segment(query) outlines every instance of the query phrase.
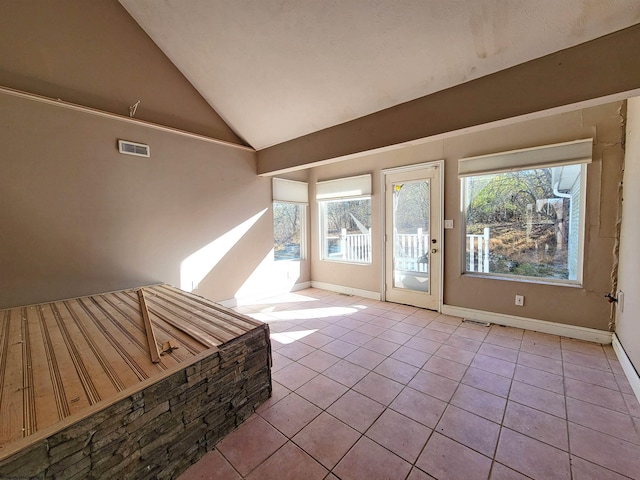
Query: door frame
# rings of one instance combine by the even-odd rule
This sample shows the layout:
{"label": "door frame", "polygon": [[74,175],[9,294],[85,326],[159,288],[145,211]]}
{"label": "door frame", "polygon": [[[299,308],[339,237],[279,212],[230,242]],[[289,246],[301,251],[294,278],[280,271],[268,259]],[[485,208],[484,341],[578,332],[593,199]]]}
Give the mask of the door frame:
{"label": "door frame", "polygon": [[444,230],[444,177],[445,159],[428,162],[384,169],[381,170],[380,183],[381,188],[380,203],[381,218],[380,239],[382,250],[381,300],[386,301],[386,260],[387,251],[385,237],[386,239],[386,185],[387,175],[393,174],[410,172],[416,170],[437,167],[438,171],[437,179],[440,189],[439,201],[440,229],[438,236],[442,239],[439,248],[441,255],[438,276],[438,306],[437,311],[441,312],[443,300],[444,249],[445,251]]}

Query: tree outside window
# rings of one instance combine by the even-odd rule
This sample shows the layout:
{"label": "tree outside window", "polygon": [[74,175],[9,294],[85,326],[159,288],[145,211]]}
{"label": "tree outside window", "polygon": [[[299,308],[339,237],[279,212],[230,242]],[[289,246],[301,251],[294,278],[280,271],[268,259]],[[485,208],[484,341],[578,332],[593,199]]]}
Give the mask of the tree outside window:
{"label": "tree outside window", "polygon": [[273,202],[274,249],[274,258],[276,261],[281,260],[299,260],[304,259],[304,241],[303,237],[304,229],[305,205],[283,202]]}
{"label": "tree outside window", "polygon": [[584,165],[570,165],[547,168],[540,168],[465,177],[464,182],[466,222],[466,248],[465,271],[571,281],[578,280],[580,232],[581,198]]}

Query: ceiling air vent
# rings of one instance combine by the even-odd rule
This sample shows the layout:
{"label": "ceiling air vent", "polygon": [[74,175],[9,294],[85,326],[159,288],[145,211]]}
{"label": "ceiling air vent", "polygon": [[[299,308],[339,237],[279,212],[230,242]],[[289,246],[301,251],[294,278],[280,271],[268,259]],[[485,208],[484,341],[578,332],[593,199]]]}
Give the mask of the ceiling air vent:
{"label": "ceiling air vent", "polygon": [[150,157],[150,147],[147,145],[124,140],[118,140],[118,144],[119,152],[123,154],[133,155],[146,157]]}

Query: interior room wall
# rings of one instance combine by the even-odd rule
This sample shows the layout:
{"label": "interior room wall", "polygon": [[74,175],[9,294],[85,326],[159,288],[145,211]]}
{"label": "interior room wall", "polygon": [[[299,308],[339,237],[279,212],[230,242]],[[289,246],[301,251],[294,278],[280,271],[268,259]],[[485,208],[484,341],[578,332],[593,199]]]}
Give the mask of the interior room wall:
{"label": "interior room wall", "polygon": [[[0,144],[2,148],[0,183],[0,223],[2,227],[2,247],[0,251],[0,308],[66,298],[160,282],[181,286],[214,300],[224,300],[258,293],[248,280],[273,268],[272,247],[271,181],[256,175],[255,153],[226,146],[12,96],[0,94]],[[120,138],[148,144],[151,151],[151,158],[121,155],[115,142]],[[191,264],[197,271],[185,270],[183,261],[200,251]],[[274,287],[278,281],[275,275],[268,287]]]}
{"label": "interior room wall", "polygon": [[[312,182],[366,173],[373,173],[372,217],[373,239],[373,264],[365,266],[319,261],[318,205],[312,207],[312,276],[314,281],[328,283],[380,293],[382,280],[381,209],[381,169],[445,159],[444,202],[444,218],[454,220],[454,229],[445,231],[444,272],[444,303],[454,306],[606,330],[608,326],[610,309],[603,297],[611,288],[610,278],[617,206],[617,187],[621,177],[623,154],[621,143],[623,125],[620,110],[623,104],[618,102],[534,120],[525,121],[485,131],[463,135],[313,168],[310,177]],[[457,163],[460,158],[562,142],[594,137],[593,162],[588,167],[584,268],[583,286],[575,287],[473,277],[462,274],[462,216],[460,210],[460,182],[457,175]],[[525,295],[525,306],[519,307],[514,305],[515,294]]]}
{"label": "interior room wall", "polygon": [[135,114],[136,118],[192,132],[235,143],[242,143],[240,139],[193,87],[116,0],[48,0],[44,1],[9,1],[0,3],[0,43],[3,47],[0,57],[0,86],[7,87],[86,106],[126,116],[130,113],[129,107],[141,100]]}
{"label": "interior room wall", "polygon": [[[0,91],[0,236],[0,307],[17,306],[165,281],[215,300],[232,300],[289,288],[310,280],[309,263],[273,262],[271,180],[256,176],[256,154],[250,149],[238,149],[133,123],[15,96]],[[0,57],[0,86],[128,117],[130,106],[141,99],[134,118],[237,144],[243,142],[207,103],[116,0],[53,0],[45,2],[4,2],[0,7],[0,44],[7,46]],[[123,139],[150,144],[151,159],[118,154],[115,140]]]}
{"label": "interior room wall", "polygon": [[618,287],[624,294],[623,305],[618,304],[616,331],[619,340],[636,370],[640,372],[640,344],[638,340],[640,336],[640,299],[638,293],[640,289],[640,256],[638,252],[638,238],[640,238],[640,222],[638,222],[638,211],[640,211],[640,96],[628,100],[626,136],[622,218],[619,260],[619,280]]}

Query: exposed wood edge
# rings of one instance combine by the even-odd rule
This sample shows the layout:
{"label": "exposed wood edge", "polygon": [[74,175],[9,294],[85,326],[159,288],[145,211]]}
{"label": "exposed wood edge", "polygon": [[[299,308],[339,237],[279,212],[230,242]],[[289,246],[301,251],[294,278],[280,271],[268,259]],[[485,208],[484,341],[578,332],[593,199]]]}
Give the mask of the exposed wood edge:
{"label": "exposed wood edge", "polygon": [[160,357],[158,353],[157,343],[155,335],[149,316],[149,314],[144,295],[143,287],[137,290],[140,305],[140,309],[143,317],[146,334],[150,353],[151,361],[154,363],[158,363],[161,361]]}
{"label": "exposed wood edge", "polygon": [[121,121],[162,131],[212,143],[228,147],[255,153],[255,149],[251,147],[217,139],[172,127],[167,126],[125,116],[61,100],[43,96],[6,87],[0,85],[0,93],[9,95],[37,102],[60,107],[93,115]]}
{"label": "exposed wood edge", "polygon": [[502,325],[545,333],[602,344],[612,344],[612,333],[604,330],[600,330],[572,325],[504,314],[484,311],[449,305],[442,305],[442,314],[449,315]]}
{"label": "exposed wood edge", "polygon": [[612,345],[617,357],[635,395],[640,403],[640,375],[636,370],[619,340],[615,332],[613,335]]}

